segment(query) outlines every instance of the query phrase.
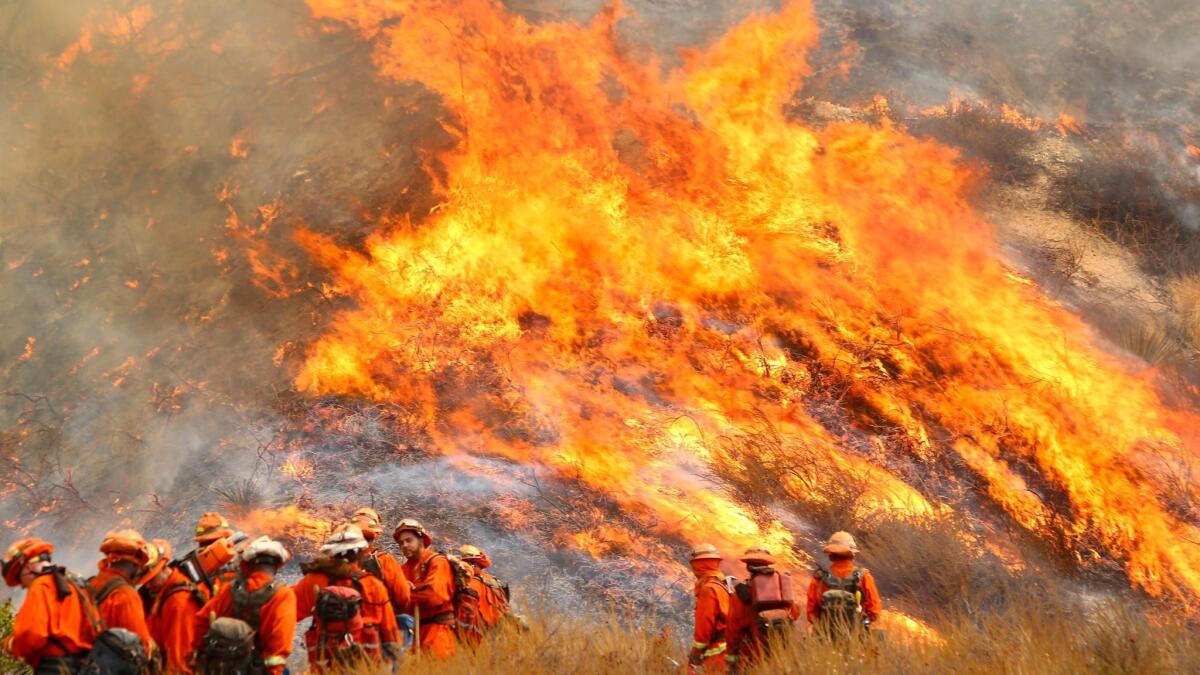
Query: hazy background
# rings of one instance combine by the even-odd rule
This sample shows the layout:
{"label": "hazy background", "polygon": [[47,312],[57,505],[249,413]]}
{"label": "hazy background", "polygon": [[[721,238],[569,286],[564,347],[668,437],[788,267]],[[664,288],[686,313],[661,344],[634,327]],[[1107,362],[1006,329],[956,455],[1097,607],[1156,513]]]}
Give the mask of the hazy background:
{"label": "hazy background", "polygon": [[[324,421],[290,389],[292,367],[339,303],[322,289],[324,271],[308,265],[290,235],[302,225],[353,245],[374,229],[381,214],[410,213],[417,222],[434,203],[420,162],[447,143],[436,98],[420,88],[376,77],[367,42],[313,22],[299,0],[232,1],[2,0],[0,15],[0,517],[8,526],[53,537],[88,562],[99,531],[124,521],[182,534],[200,512],[239,495],[256,504],[295,497],[297,484],[276,471],[288,449],[303,441],[310,452],[378,447],[379,456],[407,458],[346,492],[319,489],[305,497],[318,502],[378,498],[395,517],[403,507],[435,508],[472,495],[483,500],[496,483],[405,452],[420,445],[388,420],[353,410],[366,427],[317,433]],[[812,76],[798,96],[864,106],[876,93],[917,109],[960,97],[1001,101],[1050,120],[1063,111],[1105,128],[1164,129],[1154,153],[1180,154],[1200,104],[1200,8],[1193,2],[879,2],[823,0],[815,5],[824,33]],[[630,0],[622,28],[630,50],[661,53],[672,64],[679,48],[706,43],[752,11],[770,10],[776,3]],[[589,19],[601,2],[513,0],[505,4],[535,20]],[[446,482],[420,500],[396,494],[440,476]],[[491,531],[463,532],[514,552],[521,546]],[[554,553],[522,550],[553,568]]]}

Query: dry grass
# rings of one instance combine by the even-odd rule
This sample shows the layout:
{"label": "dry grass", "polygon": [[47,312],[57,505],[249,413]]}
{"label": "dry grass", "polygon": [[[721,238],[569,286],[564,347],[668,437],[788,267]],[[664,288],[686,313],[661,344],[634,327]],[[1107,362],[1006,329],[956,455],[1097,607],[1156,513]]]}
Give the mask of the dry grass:
{"label": "dry grass", "polygon": [[1128,147],[1116,141],[1090,145],[1085,160],[1074,165],[1071,171],[1056,177],[1053,192],[1058,207],[1134,253],[1145,271],[1155,276],[1193,274],[1200,270],[1200,236],[1187,216],[1188,206],[1200,198],[1200,187],[1191,176],[1164,162],[1160,151],[1140,146]]}
{"label": "dry grass", "polygon": [[1200,349],[1200,275],[1190,275],[1177,278],[1171,282],[1170,287],[1173,303],[1180,325],[1181,330],[1194,349]]}
{"label": "dry grass", "polygon": [[[975,615],[959,613],[939,623],[940,642],[923,641],[892,633],[864,644],[834,645],[803,635],[769,661],[746,673],[828,673],[845,672],[888,673],[939,672],[968,673],[1167,673],[1200,672],[1200,639],[1194,630],[1174,623],[1154,623],[1136,609],[1119,604],[1100,604],[1090,610],[1061,604],[1051,594],[995,614]],[[573,673],[581,675],[604,673],[678,673],[685,659],[686,637],[661,632],[648,625],[617,620],[611,616],[593,621],[579,618],[549,617],[536,620],[528,632],[503,631],[474,650],[463,650],[453,658],[434,667],[426,660],[409,659],[398,669],[402,673],[426,673],[435,668],[439,675],[487,673]]]}

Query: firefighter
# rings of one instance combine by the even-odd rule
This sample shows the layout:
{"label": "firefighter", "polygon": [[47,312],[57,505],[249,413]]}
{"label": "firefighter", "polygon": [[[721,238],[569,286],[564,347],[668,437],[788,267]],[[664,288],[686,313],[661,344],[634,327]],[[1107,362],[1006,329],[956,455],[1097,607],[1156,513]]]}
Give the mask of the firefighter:
{"label": "firefighter", "polygon": [[415,519],[404,519],[394,531],[393,537],[406,559],[403,567],[406,577],[413,586],[408,613],[416,618],[419,641],[413,646],[416,651],[443,659],[455,654],[455,611],[453,600],[455,590],[453,574],[450,562],[445,555],[437,554],[431,549],[432,539],[423,526]]}
{"label": "firefighter", "polygon": [[[206,512],[201,517],[196,526],[193,540],[200,549],[207,547],[222,539],[233,537],[238,533],[224,516],[216,512]],[[228,564],[211,574],[211,595],[215,595],[222,585],[230,584],[238,575],[238,563],[231,560]],[[210,589],[201,588],[202,592],[209,593]]]}
{"label": "firefighter", "polygon": [[172,552],[168,542],[156,539],[152,543],[159,553],[158,562],[152,563],[142,587],[151,596],[151,605],[146,617],[151,636],[158,646],[164,672],[170,675],[178,675],[192,672],[190,660],[194,635],[194,617],[203,606],[207,599],[203,592],[178,569],[170,564]]}
{"label": "firefighter", "polygon": [[493,627],[510,613],[510,592],[508,586],[486,571],[491,562],[486,553],[477,547],[470,545],[465,545],[459,548],[459,558],[471,566],[472,576],[469,583],[471,587],[479,596],[479,611],[481,628],[485,631]]}
{"label": "firefighter", "polygon": [[[727,647],[725,660],[728,669],[732,674],[759,661],[772,640],[789,641],[800,612],[799,607],[792,595],[790,577],[775,570],[776,558],[764,547],[758,546],[747,550],[739,559],[747,567],[748,579],[737,584],[731,594],[727,625]],[[774,591],[770,597],[757,597],[755,589],[756,576],[780,582],[767,586]]]}
{"label": "firefighter", "polygon": [[[301,621],[312,616],[314,621],[304,636],[310,663],[323,669],[346,657],[355,658],[352,654],[338,655],[345,645],[356,645],[366,651],[363,655],[375,661],[399,656],[399,646],[402,640],[387,588],[381,579],[362,570],[361,562],[367,558],[369,545],[360,528],[352,523],[338,526],[320,550],[326,556],[302,568],[306,573],[293,587],[297,600],[297,619]],[[353,588],[358,592],[359,606],[352,616],[333,616],[346,611],[332,598],[322,603],[319,599],[323,590],[329,587]],[[330,607],[330,616],[322,616],[323,607]]]}
{"label": "firefighter", "polygon": [[4,641],[3,650],[32,666],[36,675],[54,675],[65,672],[77,672],[102,628],[98,613],[80,582],[50,561],[54,546],[36,537],[18,541],[7,549],[2,559],[2,575],[7,586],[27,589],[25,599],[13,620],[10,636]]}
{"label": "firefighter", "polygon": [[382,532],[381,521],[377,512],[368,506],[356,509],[349,522],[359,527],[369,546],[361,565],[362,569],[380,579],[388,590],[395,614],[402,614],[411,601],[411,587],[398,560],[388,552],[375,547],[374,543]]}
{"label": "firefighter", "polygon": [[828,568],[818,568],[814,573],[807,592],[806,612],[808,621],[815,630],[834,637],[851,630],[866,629],[872,623],[877,621],[882,610],[882,602],[874,579],[869,571],[854,564],[858,549],[854,538],[849,532],[839,531],[832,534],[823,550],[830,560]]}
{"label": "firefighter", "polygon": [[725,673],[726,629],[730,606],[730,590],[720,568],[722,558],[716,547],[710,544],[700,544],[691,551],[690,564],[696,579],[695,588],[696,604],[695,608],[693,642],[689,657],[690,672]]}
{"label": "firefighter", "polygon": [[99,573],[87,581],[88,589],[94,600],[106,628],[123,628],[137,635],[149,656],[153,651],[153,644],[146,621],[145,608],[135,585],[141,580],[141,575],[151,558],[150,545],[137,531],[130,529],[110,531],[101,544],[100,550],[105,556],[98,564]]}
{"label": "firefighter", "polygon": [[280,543],[263,536],[247,544],[239,555],[238,575],[232,583],[222,587],[214,597],[195,615],[192,652],[200,649],[214,619],[230,617],[245,621],[254,632],[255,659],[261,663],[266,675],[282,675],[291,652],[297,620],[297,607],[296,596],[292,588],[275,579],[277,572],[290,559],[290,555]]}

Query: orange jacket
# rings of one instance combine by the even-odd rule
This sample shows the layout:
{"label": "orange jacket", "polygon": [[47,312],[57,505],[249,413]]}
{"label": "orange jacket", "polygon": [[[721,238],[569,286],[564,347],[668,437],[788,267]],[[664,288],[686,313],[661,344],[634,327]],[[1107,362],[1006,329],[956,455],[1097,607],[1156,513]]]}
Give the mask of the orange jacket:
{"label": "orange jacket", "polygon": [[383,643],[402,643],[403,641],[390,601],[388,591],[381,580],[370,574],[361,574],[356,584],[352,578],[332,579],[329,575],[319,572],[310,572],[293,586],[297,601],[297,620],[301,621],[312,616],[315,608],[318,590],[331,585],[358,589],[362,597],[360,612],[364,624],[376,626]]}
{"label": "orange jacket", "polygon": [[95,595],[113,579],[126,580],[107,595],[97,606],[106,628],[124,628],[138,635],[149,655],[152,651],[153,643],[146,620],[144,605],[141,597],[133,585],[115,569],[105,568],[88,581],[88,587]]}
{"label": "orange jacket", "polygon": [[[13,620],[11,636],[5,641],[4,650],[31,665],[35,670],[43,658],[84,653],[91,649],[96,636],[96,630],[86,613],[88,609],[78,593],[86,593],[84,589],[73,589],[64,597],[60,599],[53,573],[43,573],[34,580],[28,590],[24,601]],[[92,620],[100,618],[93,615]]]}
{"label": "orange jacket", "polygon": [[[736,592],[731,594],[727,624],[727,644],[726,661],[734,661],[741,659],[756,659],[761,652],[762,643],[765,637],[761,633],[756,620],[757,614],[751,605],[743,602]],[[794,621],[800,617],[800,610],[798,604],[793,604],[788,613],[789,618]]]}
{"label": "orange jacket", "polygon": [[[268,675],[281,675],[292,650],[292,644],[297,622],[297,602],[295,593],[291,588],[281,583],[274,596],[263,605],[259,612],[259,624],[255,639],[258,653],[267,669]],[[192,651],[198,650],[210,626],[210,614],[219,617],[233,617],[232,585],[223,585],[217,595],[196,614]],[[253,592],[270,583],[273,577],[263,572],[254,572],[246,580],[247,591]]]}
{"label": "orange jacket", "polygon": [[403,567],[404,574],[413,584],[410,602],[406,608],[407,613],[415,615],[419,611],[420,648],[424,653],[433,655],[438,658],[447,658],[455,653],[454,612],[453,599],[454,589],[453,573],[448,559],[443,555],[435,555],[431,549],[425,549],[418,558],[406,561]]}
{"label": "orange jacket", "polygon": [[730,609],[730,594],[725,585],[723,576],[718,570],[703,577],[697,582],[693,642],[692,647],[706,652],[706,656],[712,656],[708,652],[722,653],[726,642],[727,619]]}
{"label": "orange jacket", "polygon": [[173,570],[163,587],[155,598],[148,620],[151,635],[163,653],[166,672],[172,675],[191,673],[190,659],[194,642],[195,616],[203,606],[203,591],[192,592],[196,587],[178,570]]}
{"label": "orange jacket", "polygon": [[[409,604],[411,600],[411,586],[400,563],[388,552],[372,548],[368,555],[374,558],[378,566],[380,578],[388,592],[395,609],[402,612]],[[366,564],[363,568],[374,574],[372,564]]]}
{"label": "orange jacket", "polygon": [[449,560],[443,555],[436,555],[431,549],[425,549],[416,560],[407,560],[402,569],[405,575],[412,583],[413,587],[407,609],[410,615],[419,609],[421,622],[430,622],[436,617],[448,614],[453,615],[454,610],[453,603],[454,586],[453,575]]}
{"label": "orange jacket", "polygon": [[[872,622],[877,621],[882,610],[882,602],[875,582],[870,572],[864,569],[859,585],[862,593],[861,605],[866,618]],[[808,588],[806,614],[810,624],[815,623],[819,617],[821,596],[829,588],[814,575]],[[839,578],[845,578],[850,576],[855,568],[853,560],[847,559],[832,560],[829,570],[832,575]]]}

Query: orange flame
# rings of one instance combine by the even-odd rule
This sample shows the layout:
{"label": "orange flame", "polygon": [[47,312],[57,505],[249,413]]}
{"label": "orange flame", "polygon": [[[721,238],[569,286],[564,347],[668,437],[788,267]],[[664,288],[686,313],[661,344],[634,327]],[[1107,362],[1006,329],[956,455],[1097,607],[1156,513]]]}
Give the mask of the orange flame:
{"label": "orange flame", "polygon": [[[377,42],[376,61],[386,76],[419,81],[442,95],[459,146],[443,155],[442,204],[419,226],[393,221],[359,253],[310,233],[302,241],[357,301],[311,349],[296,384],[307,391],[420,403],[432,436],[444,452],[484,453],[549,467],[611,496],[655,535],[785,549],[794,542],[792,529],[716,489],[708,476],[734,460],[717,441],[767,420],[784,441],[776,451],[788,459],[803,446],[825,458],[813,479],[831,481],[854,469],[876,501],[918,516],[935,507],[921,491],[856,451],[849,437],[864,434],[935,469],[941,457],[981,479],[991,500],[1034,534],[1051,532],[1079,555],[1096,551],[1123,562],[1132,583],[1154,595],[1190,596],[1200,587],[1200,532],[1175,512],[1156,486],[1159,458],[1188,456],[1196,418],[1166,408],[1151,385],[1094,346],[1082,322],[1006,271],[993,254],[992,234],[964,199],[969,179],[951,149],[909,137],[893,127],[840,122],[818,130],[787,120],[782,110],[809,71],[803,55],[818,39],[810,4],[789,0],[777,14],[752,16],[671,74],[627,58],[612,39],[622,7],[614,4],[586,25],[529,22],[488,1],[309,0],[315,16],[343,22]],[[672,423],[683,416],[695,427],[682,438]],[[594,551],[595,535],[580,535],[575,545]],[[832,386],[842,412],[829,412]]]}
{"label": "orange flame", "polygon": [[1069,135],[1078,135],[1082,133],[1082,128],[1079,122],[1070,114],[1063,112],[1058,117],[1056,123],[1056,128],[1061,136],[1065,138]]}
{"label": "orange flame", "polygon": [[319,543],[323,542],[332,530],[332,524],[311,515],[293,504],[277,509],[255,509],[237,515],[237,523],[246,533],[253,536],[264,535],[271,537]]}

